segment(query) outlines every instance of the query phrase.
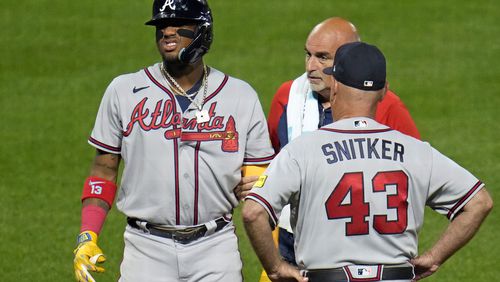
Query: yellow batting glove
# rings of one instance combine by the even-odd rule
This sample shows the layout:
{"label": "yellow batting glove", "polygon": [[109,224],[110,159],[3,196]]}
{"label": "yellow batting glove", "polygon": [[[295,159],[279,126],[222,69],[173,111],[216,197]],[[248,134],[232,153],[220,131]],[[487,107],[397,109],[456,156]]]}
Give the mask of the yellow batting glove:
{"label": "yellow batting glove", "polygon": [[259,282],[271,282],[271,280],[269,279],[265,270],[262,270],[261,275]]}
{"label": "yellow batting glove", "polygon": [[258,176],[262,175],[265,171],[268,165],[246,165],[241,168],[243,176]]}
{"label": "yellow batting glove", "polygon": [[76,280],[80,282],[96,282],[89,272],[89,271],[96,272],[104,272],[104,268],[96,265],[98,263],[102,263],[106,260],[101,249],[97,245],[97,234],[91,231],[83,231],[77,238],[77,246],[73,253],[75,254],[74,261],[74,268]]}

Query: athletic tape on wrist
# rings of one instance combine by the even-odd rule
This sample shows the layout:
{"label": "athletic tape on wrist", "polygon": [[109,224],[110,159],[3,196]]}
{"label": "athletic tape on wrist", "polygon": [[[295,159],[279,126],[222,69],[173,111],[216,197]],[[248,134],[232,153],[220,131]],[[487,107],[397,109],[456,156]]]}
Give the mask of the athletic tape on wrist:
{"label": "athletic tape on wrist", "polygon": [[81,243],[89,241],[93,241],[95,243],[97,242],[97,238],[98,236],[95,232],[91,231],[83,231],[85,232],[81,232],[77,237],[77,245],[79,245]]}
{"label": "athletic tape on wrist", "polygon": [[107,203],[111,210],[115,196],[117,188],[116,184],[111,181],[102,178],[91,176],[85,180],[81,199],[82,201],[88,198],[97,198],[101,199]]}

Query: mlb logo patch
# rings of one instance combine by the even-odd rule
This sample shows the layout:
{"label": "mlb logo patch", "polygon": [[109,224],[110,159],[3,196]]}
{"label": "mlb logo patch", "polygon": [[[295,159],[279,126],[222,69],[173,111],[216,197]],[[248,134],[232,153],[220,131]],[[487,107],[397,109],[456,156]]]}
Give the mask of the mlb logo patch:
{"label": "mlb logo patch", "polygon": [[367,127],[368,123],[367,125],[367,121],[363,120],[358,120],[354,121],[354,127],[358,128],[362,128]]}
{"label": "mlb logo patch", "polygon": [[372,87],[373,85],[373,81],[364,81],[364,86],[367,87]]}
{"label": "mlb logo patch", "polygon": [[358,275],[363,276],[370,275],[371,273],[371,269],[367,268],[359,268],[358,271]]}
{"label": "mlb logo patch", "polygon": [[359,281],[363,281],[362,279],[370,279],[365,281],[376,281],[380,280],[381,266],[375,265],[349,265],[346,270],[348,271],[350,275],[349,275],[352,279],[352,281],[358,281],[353,279],[360,279]]}

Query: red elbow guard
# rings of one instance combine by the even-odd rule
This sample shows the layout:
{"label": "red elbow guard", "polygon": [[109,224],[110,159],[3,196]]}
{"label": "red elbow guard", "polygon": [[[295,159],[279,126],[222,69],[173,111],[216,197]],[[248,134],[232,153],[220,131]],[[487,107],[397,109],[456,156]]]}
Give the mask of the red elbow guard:
{"label": "red elbow guard", "polygon": [[112,207],[116,192],[117,188],[116,184],[108,180],[99,177],[89,176],[85,181],[82,194],[82,201],[88,198],[98,198],[104,200],[108,204],[110,208]]}

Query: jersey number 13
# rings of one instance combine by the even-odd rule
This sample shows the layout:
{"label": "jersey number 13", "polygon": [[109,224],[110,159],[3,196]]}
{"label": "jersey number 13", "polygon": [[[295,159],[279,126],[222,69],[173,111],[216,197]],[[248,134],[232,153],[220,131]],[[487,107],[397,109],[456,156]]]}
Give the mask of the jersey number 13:
{"label": "jersey number 13", "polygon": [[[325,203],[326,213],[329,220],[342,219],[351,219],[346,224],[346,236],[369,234],[369,223],[366,219],[370,214],[370,203],[364,201],[364,196],[365,190],[362,171],[344,174],[330,195]],[[404,232],[407,228],[408,188],[408,176],[402,171],[389,171],[385,172],[378,172],[372,179],[372,189],[374,193],[381,193],[386,192],[387,185],[393,185],[396,189],[396,194],[387,195],[387,209],[396,209],[397,216],[397,220],[388,220],[387,215],[380,215],[378,214],[373,216],[373,227],[379,234],[396,234]],[[347,204],[343,201],[350,193],[350,202]]]}

